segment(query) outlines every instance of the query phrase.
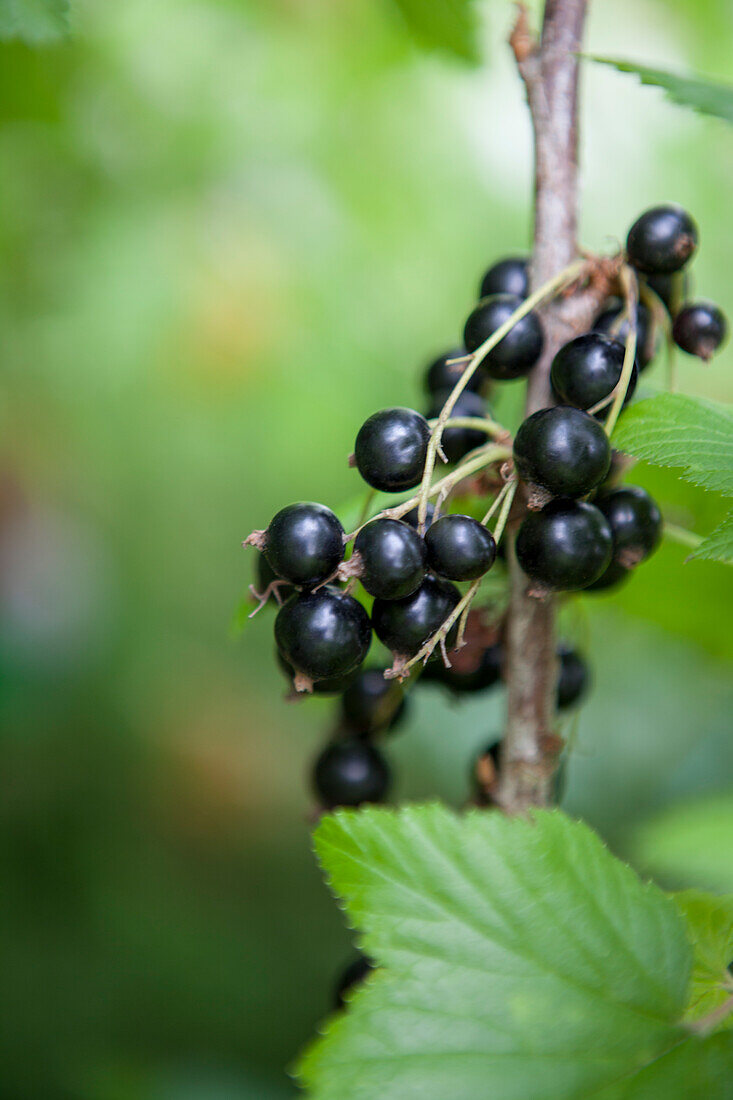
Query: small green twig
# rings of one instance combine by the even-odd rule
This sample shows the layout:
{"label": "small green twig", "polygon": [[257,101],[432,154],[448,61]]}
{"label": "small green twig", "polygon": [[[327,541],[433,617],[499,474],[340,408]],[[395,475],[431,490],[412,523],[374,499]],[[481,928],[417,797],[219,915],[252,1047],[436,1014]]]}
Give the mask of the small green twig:
{"label": "small green twig", "polygon": [[610,440],[617,420],[627,394],[635,362],[637,342],[637,317],[638,285],[635,273],[628,265],[624,265],[620,273],[628,315],[628,334],[626,340],[624,358],[621,374],[618,382],[614,390],[614,396],[610,411],[605,424],[605,431]]}
{"label": "small green twig", "polygon": [[680,526],[665,521],[664,528],[664,535],[674,541],[693,550],[699,548],[704,540],[703,537]]}

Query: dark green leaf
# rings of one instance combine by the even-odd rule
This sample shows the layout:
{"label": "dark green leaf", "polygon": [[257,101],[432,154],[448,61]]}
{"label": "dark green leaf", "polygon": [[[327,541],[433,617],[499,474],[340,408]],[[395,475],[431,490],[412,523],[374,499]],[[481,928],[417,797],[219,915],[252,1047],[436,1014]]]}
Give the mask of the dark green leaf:
{"label": "dark green leaf", "polygon": [[733,87],[699,78],[650,68],[628,61],[589,55],[588,60],[613,67],[622,72],[634,74],[645,84],[657,86],[663,89],[669,99],[678,104],[689,107],[698,112],[723,119],[733,124]]}
{"label": "dark green leaf", "polygon": [[69,27],[69,0],[0,0],[0,39],[19,39],[31,45],[45,44],[62,39],[68,35]]}
{"label": "dark green leaf", "polygon": [[459,57],[472,63],[476,63],[481,59],[477,39],[477,20],[475,0],[408,0],[393,0],[414,37],[423,45],[429,48],[436,48]]}

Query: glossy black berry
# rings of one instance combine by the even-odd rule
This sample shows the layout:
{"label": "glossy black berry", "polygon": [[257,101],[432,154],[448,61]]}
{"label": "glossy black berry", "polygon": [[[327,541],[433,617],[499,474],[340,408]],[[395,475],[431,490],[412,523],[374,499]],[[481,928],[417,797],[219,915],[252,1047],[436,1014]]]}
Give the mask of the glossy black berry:
{"label": "glossy black berry", "polygon": [[[622,373],[625,351],[624,345],[599,333],[588,333],[578,337],[561,347],[553,361],[551,371],[552,385],[561,402],[586,411],[607,398],[617,385]],[[635,390],[638,374],[638,366],[634,362],[626,395],[627,402]],[[604,415],[609,411],[606,407]]]}
{"label": "glossy black berry", "polygon": [[516,542],[516,553],[519,564],[527,575],[545,588],[558,590],[572,590],[584,588],[598,579],[610,563],[612,554],[612,537],[610,525],[600,510],[593,505],[564,498],[551,500],[540,512],[529,513],[520,527]]}
{"label": "glossy black berry", "polygon": [[497,262],[488,269],[482,279],[479,297],[483,298],[496,294],[509,294],[525,299],[529,292],[529,282],[528,259],[524,257],[510,257]]}
{"label": "glossy black berry", "polygon": [[[313,683],[313,693],[317,695],[330,696],[342,695],[359,674],[359,666],[343,676],[321,679]],[[278,664],[291,686],[295,688],[296,671],[276,648],[276,656]]]}
{"label": "glossy black berry", "polygon": [[344,693],[342,700],[342,715],[345,725],[354,733],[365,736],[393,729],[404,717],[407,701],[402,687],[394,680],[386,679],[382,668],[367,668],[360,671]]}
{"label": "glossy black berry", "polygon": [[686,303],[680,310],[675,318],[673,326],[673,337],[675,342],[681,349],[706,361],[710,359],[726,339],[728,326],[725,316],[717,306],[709,302],[697,302],[695,303]]}
{"label": "glossy black berry", "polygon": [[275,623],[275,639],[279,650],[296,671],[315,681],[324,679],[344,676],[363,662],[370,645],[371,633],[369,618],[363,606],[352,597],[331,586],[327,586],[316,592],[307,592],[291,597],[279,611]]}
{"label": "glossy black berry", "polygon": [[[464,348],[455,348],[436,358],[428,367],[425,376],[425,388],[431,394],[437,394],[445,391],[450,392],[466,370],[466,363],[452,363],[448,361],[467,356]],[[468,391],[478,392],[486,379],[477,369],[472,375],[466,385]]]}
{"label": "glossy black berry", "polygon": [[368,523],[358,534],[354,543],[354,553],[359,555],[359,577],[365,590],[373,596],[384,599],[398,599],[409,595],[419,587],[425,575],[427,554],[425,543],[414,528],[402,521],[388,518],[380,518]]}
{"label": "glossy black berry", "polygon": [[347,994],[357,986],[361,984],[374,968],[373,962],[364,955],[359,955],[342,972],[337,982],[334,995],[334,1005],[337,1010],[344,1006]]}
{"label": "glossy black berry", "polygon": [[372,612],[372,623],[378,638],[393,652],[409,658],[413,657],[432,634],[437,631],[456,606],[460,599],[460,592],[453,584],[428,575],[418,590],[410,596],[398,601],[375,600]]}
{"label": "glossy black berry", "polygon": [[589,671],[586,663],[577,651],[568,646],[562,645],[558,647],[559,671],[557,685],[557,708],[561,710],[571,707],[581,699],[586,692],[589,684]]}
{"label": "glossy black berry", "polygon": [[[444,452],[449,462],[456,464],[469,452],[487,442],[487,435],[480,430],[463,427],[452,427],[444,430],[441,443]],[[487,407],[485,401],[478,394],[464,390],[459,396],[451,414],[451,418],[487,418]],[[427,414],[428,418],[438,417],[449,395],[449,391],[444,391],[434,397]]]}
{"label": "glossy black berry", "polygon": [[264,550],[268,563],[278,576],[300,586],[312,586],[320,583],[332,574],[343,559],[344,547],[343,539],[344,531],[340,521],[330,509],[318,503],[296,503],[283,508],[272,520],[265,534],[265,545]]}
{"label": "glossy black berry", "polygon": [[697,226],[691,216],[681,207],[675,204],[669,204],[652,208],[641,215],[629,230],[626,249],[629,262],[641,272],[652,274],[668,274],[680,270],[692,256],[697,246],[698,238]]}
{"label": "glossy black berry", "polygon": [[[498,380],[514,379],[526,375],[536,363],[542,351],[544,340],[540,319],[533,311],[522,318],[482,361],[481,367],[487,375]],[[516,295],[496,294],[481,300],[467,319],[464,331],[464,342],[468,352],[473,352],[503,324],[507,321],[516,309],[521,305],[522,299]]]}
{"label": "glossy black berry", "polygon": [[601,424],[587,413],[569,406],[557,406],[534,413],[523,422],[516,434],[513,452],[517,472],[525,481],[542,487],[553,495],[575,497],[583,496],[601,483],[606,476],[611,462],[610,444]]}
{"label": "glossy black berry", "polygon": [[687,297],[690,281],[688,272],[679,273],[647,275],[644,280],[651,290],[661,299],[670,315],[674,316],[678,311],[683,300]]}
{"label": "glossy black berry", "polygon": [[[412,527],[417,529],[419,525],[418,518],[418,507],[416,506],[404,515],[403,521],[407,523]],[[427,503],[425,525],[426,527],[432,524],[435,511],[435,505],[430,502]]]}
{"label": "glossy black berry", "polygon": [[619,587],[630,577],[631,571],[613,559],[610,564],[597,580],[585,587],[583,591],[589,593],[603,592],[614,589]]}
{"label": "glossy black berry", "polygon": [[442,660],[429,661],[420,677],[430,680],[437,681],[458,694],[470,694],[490,689],[500,683],[502,678],[503,647],[497,643],[478,650],[474,647],[471,653],[466,649],[449,653],[451,668],[446,667]]}
{"label": "glossy black berry", "polygon": [[597,497],[594,503],[603,513],[610,525],[613,539],[613,560],[627,569],[632,568],[650,556],[658,546],[662,536],[662,515],[655,501],[643,488],[636,486],[623,486]]}
{"label": "glossy black berry", "polygon": [[390,782],[390,772],[386,761],[375,745],[361,739],[349,739],[328,744],[316,760],[313,772],[313,786],[320,804],[327,810],[338,806],[357,806],[367,802],[381,802],[386,796]]}
{"label": "glossy black berry", "polygon": [[[256,591],[260,594],[265,593],[269,586],[275,582],[282,579],[275,572],[270,565],[264,553],[260,551],[257,555],[256,564],[256,582],[255,580]],[[294,593],[293,587],[289,584],[282,583],[278,587],[278,593],[282,602]]]}
{"label": "glossy black berry", "polygon": [[384,492],[399,492],[413,487],[419,483],[422,477],[430,434],[430,430],[425,418],[415,411],[407,408],[397,407],[380,411],[369,417],[359,430],[355,444],[355,454],[356,464],[361,475],[370,486]]}
{"label": "glossy black berry", "polygon": [[[637,305],[637,341],[636,356],[639,368],[643,370],[651,361],[655,350],[652,339],[652,319],[648,309],[642,302]],[[624,306],[616,305],[601,313],[596,320],[593,327],[594,331],[610,337],[625,345],[629,330],[628,320],[624,316]]]}
{"label": "glossy black berry", "polygon": [[474,580],[483,575],[490,569],[496,558],[496,544],[490,531],[475,519],[462,514],[451,514],[438,518],[426,532],[425,537],[429,565],[437,573],[450,580],[461,581]]}

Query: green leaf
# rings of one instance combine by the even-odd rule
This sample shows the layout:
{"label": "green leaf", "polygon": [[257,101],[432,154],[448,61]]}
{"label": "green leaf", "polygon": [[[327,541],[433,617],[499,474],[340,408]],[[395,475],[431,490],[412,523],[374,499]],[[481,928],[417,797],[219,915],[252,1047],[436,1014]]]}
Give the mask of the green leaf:
{"label": "green leaf", "polygon": [[67,37],[69,30],[69,0],[0,0],[0,39],[19,39],[31,45],[47,44]]}
{"label": "green leaf", "polygon": [[733,87],[697,77],[690,77],[667,71],[650,68],[628,61],[597,56],[587,56],[587,60],[613,67],[619,71],[633,74],[639,77],[643,84],[658,86],[663,89],[670,100],[680,105],[690,107],[700,113],[720,118],[733,124]]}
{"label": "green leaf", "polygon": [[733,496],[733,412],[726,406],[678,394],[663,394],[634,404],[620,417],[613,435],[613,445],[635,456],[658,465],[680,468],[680,477],[703,487]]}
{"label": "green leaf", "polygon": [[631,853],[636,865],[664,881],[677,885],[688,884],[724,891],[733,891],[733,790],[716,796],[707,796],[691,802],[675,804],[672,808],[657,815],[640,827],[633,838]]}
{"label": "green leaf", "polygon": [[[691,1020],[699,1020],[723,1005],[733,992],[733,976],[729,970],[733,957],[733,895],[719,897],[695,891],[686,891],[673,896],[675,902],[685,918],[689,937],[693,945],[693,967],[687,1016]],[[733,1015],[727,1017],[722,1026],[728,1028],[733,1027]]]}
{"label": "green leaf", "polygon": [[[380,967],[353,998],[348,1011],[332,1019],[301,1061],[298,1073],[315,1100],[430,1100],[492,1098],[499,1100],[569,1100],[698,1096],[692,1087],[722,1061],[733,1071],[733,1044],[695,1038],[679,1024],[686,1007],[692,954],[682,918],[672,901],[613,857],[589,828],[557,812],[534,812],[530,821],[477,810],[460,817],[432,803],[395,811],[373,808],[324,818],[315,835],[316,849],[334,890],[343,898],[349,918],[363,932],[362,945]],[[678,1091],[661,1092],[655,1082],[666,1079],[654,1065],[669,1059]],[[724,1075],[704,1094],[708,1100],[723,1100]]]}
{"label": "green leaf", "polygon": [[733,510],[704,540],[691,556],[695,558],[713,560],[733,564]]}
{"label": "green leaf", "polygon": [[477,18],[475,0],[399,0],[393,0],[403,17],[411,33],[425,47],[436,48],[475,64],[481,59],[477,38]]}

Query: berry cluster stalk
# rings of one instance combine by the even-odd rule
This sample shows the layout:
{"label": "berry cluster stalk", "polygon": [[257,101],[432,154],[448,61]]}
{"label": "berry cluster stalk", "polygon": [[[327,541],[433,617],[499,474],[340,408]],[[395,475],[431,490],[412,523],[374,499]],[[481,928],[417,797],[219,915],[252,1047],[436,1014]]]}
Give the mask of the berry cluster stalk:
{"label": "berry cluster stalk", "polygon": [[[510,41],[526,88],[534,135],[535,157],[535,219],[531,279],[533,289],[543,284],[577,257],[577,194],[578,64],[587,0],[546,0],[541,36],[537,41],[530,30],[526,11],[522,6]],[[562,743],[554,732],[554,699],[557,676],[554,599],[537,599],[528,594],[528,582],[517,563],[512,543],[521,512],[513,520],[508,541],[511,588],[506,641],[506,669],[508,710],[496,799],[508,812],[520,812],[533,805],[548,805],[551,800],[552,780]],[[526,415],[551,404],[550,367],[558,348],[590,325],[598,295],[586,293],[548,302],[541,310],[545,339],[544,353],[528,378]]]}

